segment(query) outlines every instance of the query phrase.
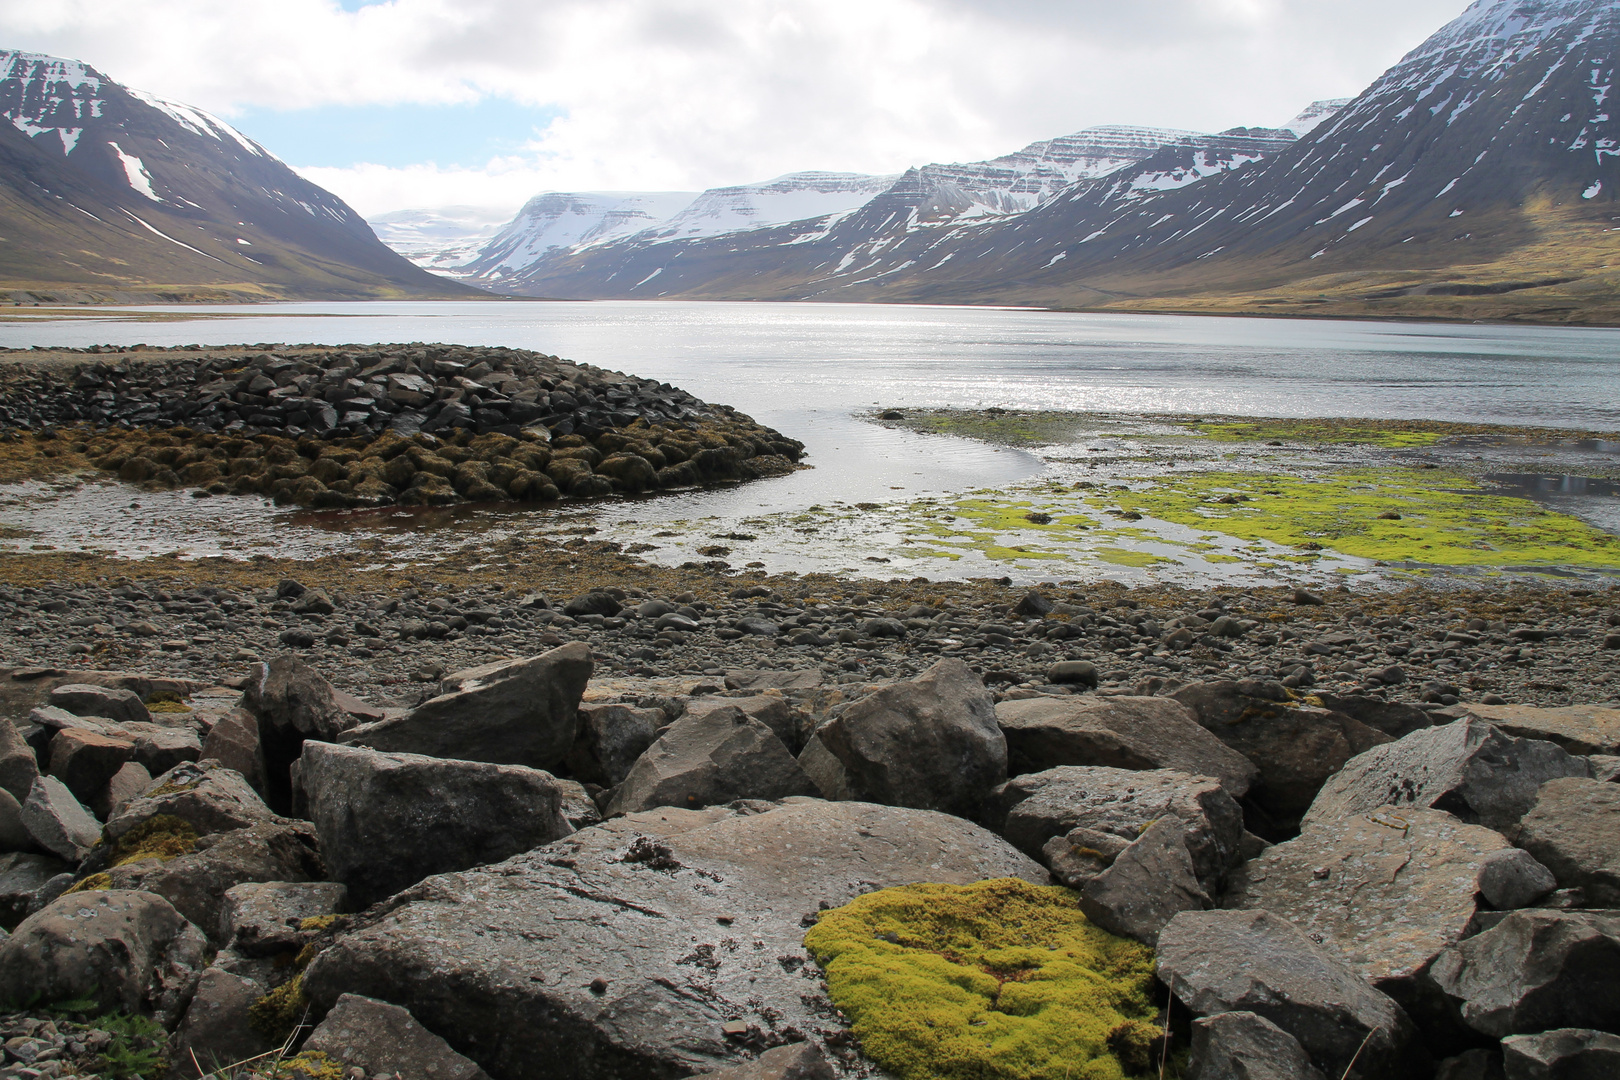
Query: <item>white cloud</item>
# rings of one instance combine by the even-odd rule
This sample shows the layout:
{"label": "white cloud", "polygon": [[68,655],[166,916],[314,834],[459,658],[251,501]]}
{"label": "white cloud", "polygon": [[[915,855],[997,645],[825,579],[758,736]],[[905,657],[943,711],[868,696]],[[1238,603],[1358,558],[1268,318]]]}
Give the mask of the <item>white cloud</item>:
{"label": "white cloud", "polygon": [[334,104],[444,104],[496,96],[565,110],[522,159],[499,159],[483,170],[370,167],[305,170],[367,213],[446,202],[514,205],[541,189],[689,189],[761,179],[804,167],[883,173],[934,160],[974,160],[1095,123],[1138,123],[1212,130],[1243,124],[1278,124],[1313,98],[1352,95],[1465,6],[1463,0],[1017,0],[393,0],[344,13],[333,0],[56,0],[0,0],[5,45],[83,58],[119,81],[225,114],[247,107],[291,109]]}

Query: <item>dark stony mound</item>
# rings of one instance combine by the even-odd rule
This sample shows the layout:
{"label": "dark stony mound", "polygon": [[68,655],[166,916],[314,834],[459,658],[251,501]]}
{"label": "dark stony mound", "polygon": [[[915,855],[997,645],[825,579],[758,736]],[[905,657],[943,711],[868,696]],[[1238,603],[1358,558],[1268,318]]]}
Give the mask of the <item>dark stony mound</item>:
{"label": "dark stony mound", "polygon": [[75,426],[96,466],[132,483],[273,496],[280,503],[332,507],[589,497],[750,479],[792,472],[805,447],[725,405],[711,405],[666,384],[520,350],[411,345],[354,350],[307,347],[269,352],[170,350],[144,362],[93,360],[63,368],[21,365],[0,375],[0,425],[26,430]]}

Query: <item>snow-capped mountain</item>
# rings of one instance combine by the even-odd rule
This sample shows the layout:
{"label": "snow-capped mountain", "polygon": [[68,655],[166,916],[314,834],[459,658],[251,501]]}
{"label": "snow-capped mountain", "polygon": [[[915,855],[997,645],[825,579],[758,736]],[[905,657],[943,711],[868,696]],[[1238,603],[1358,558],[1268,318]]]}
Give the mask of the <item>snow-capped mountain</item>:
{"label": "snow-capped mountain", "polygon": [[162,294],[275,296],[466,295],[465,289],[424,273],[381,244],[363,220],[336,196],[304,180],[251,139],[202,110],[125,88],[79,61],[21,52],[0,53],[0,132],[0,277],[11,287],[44,287],[105,295]]}
{"label": "snow-capped mountain", "polygon": [[781,295],[819,297],[828,291],[870,284],[911,270],[931,250],[962,234],[976,235],[998,222],[1012,221],[1051,200],[1082,192],[1110,204],[1127,205],[1149,194],[1181,187],[1259,160],[1294,143],[1293,132],[1281,129],[1239,129],[1213,136],[1158,129],[1108,127],[1038,143],[990,162],[915,167],[855,209],[790,222],[778,227],[692,238],[665,237],[655,228],[609,243],[554,250],[525,270],[520,282],[481,280],[495,288],[516,286],[534,295],[647,297],[663,295]]}
{"label": "snow-capped mountain", "polygon": [[[543,195],[532,201],[508,228],[458,273],[496,290],[539,294],[577,295],[580,288],[594,288],[597,277],[575,273],[579,259],[606,266],[670,258],[669,244],[709,240],[755,246],[751,233],[800,222],[803,226],[787,242],[804,246],[849,218],[843,233],[879,226],[865,237],[870,244],[883,241],[892,227],[883,208],[904,203],[906,229],[1023,213],[1076,181],[1106,175],[1147,158],[1166,145],[1198,135],[1185,131],[1109,125],[1031,144],[1011,154],[983,162],[926,165],[897,176],[813,172],[793,173],[768,182],[707,190],[662,221],[633,228],[634,220],[607,219],[622,206],[617,200],[640,199],[633,209],[643,211],[665,196]],[[623,273],[610,271],[619,288],[641,289],[639,273],[626,282]],[[1292,141],[1292,134],[1276,133],[1284,141]]]}
{"label": "snow-capped mountain", "polygon": [[548,193],[535,198],[471,260],[455,270],[456,274],[505,291],[526,291],[535,274],[558,256],[629,238],[638,244],[700,238],[771,226],[798,219],[847,212],[888,187],[894,178],[843,173],[801,172],[760,183],[712,189],[699,194],[676,192],[636,193]]}
{"label": "snow-capped mountain", "polygon": [[1167,309],[1426,313],[1549,320],[1620,321],[1620,133],[1612,109],[1614,58],[1620,47],[1620,0],[1478,0],[1348,103],[1318,102],[1281,130],[1247,129],[1172,141],[1101,177],[1078,179],[1026,209],[996,214],[994,204],[933,166],[914,170],[853,213],[716,238],[647,244],[624,241],[556,255],[530,275],[527,286],[550,295],[912,301]]}
{"label": "snow-capped mountain", "polygon": [[472,259],[485,245],[497,235],[510,218],[510,211],[496,208],[465,206],[451,206],[431,209],[407,209],[387,213],[366,219],[379,240],[423,269],[454,276],[455,269]]}

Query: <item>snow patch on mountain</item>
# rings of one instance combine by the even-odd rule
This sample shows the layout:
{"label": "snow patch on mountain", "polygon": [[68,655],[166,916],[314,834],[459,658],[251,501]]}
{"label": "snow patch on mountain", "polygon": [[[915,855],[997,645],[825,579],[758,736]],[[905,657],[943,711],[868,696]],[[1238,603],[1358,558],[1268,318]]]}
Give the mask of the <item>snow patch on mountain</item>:
{"label": "snow patch on mountain", "polygon": [[1292,132],[1297,138],[1302,138],[1321,124],[1335,115],[1355,99],[1349,98],[1317,100],[1281,127]]}
{"label": "snow patch on mountain", "polygon": [[127,92],[137,99],[165,114],[186,129],[197,135],[223,141],[227,139],[233,140],[250,153],[260,156],[270,157],[269,152],[217,117],[198,108],[166,100],[145,92],[129,88]]}
{"label": "snow patch on mountain", "polygon": [[114,152],[123,168],[131,188],[148,199],[160,203],[165,201],[154,192],[151,175],[140,158],[126,153],[117,142],[109,141],[108,145]]}
{"label": "snow patch on mountain", "polygon": [[101,95],[103,80],[99,73],[79,62],[39,54],[16,51],[0,51],[0,113],[21,132],[31,138],[47,134],[57,135],[64,155],[72,154],[87,119],[101,117],[105,102]]}
{"label": "snow patch on mountain", "polygon": [[468,273],[498,280],[518,273],[555,251],[602,243],[630,235],[663,222],[693,202],[694,192],[580,192],[576,193],[547,193],[534,198],[464,267]]}
{"label": "snow patch on mountain", "polygon": [[636,239],[651,242],[712,236],[840,214],[858,207],[893,184],[895,176],[810,171],[787,174],[765,182],[707,190],[667,220],[638,234]]}

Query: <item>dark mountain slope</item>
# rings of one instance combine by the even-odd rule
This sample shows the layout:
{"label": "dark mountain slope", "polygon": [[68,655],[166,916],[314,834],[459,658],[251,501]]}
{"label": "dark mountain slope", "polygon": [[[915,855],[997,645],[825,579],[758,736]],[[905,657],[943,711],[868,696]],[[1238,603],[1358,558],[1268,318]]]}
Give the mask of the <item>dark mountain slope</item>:
{"label": "dark mountain slope", "polygon": [[0,53],[0,134],[0,289],[43,297],[124,298],[282,298],[469,297],[483,294],[426,273],[381,244],[361,217],[335,196],[300,177],[261,147],[206,113],[128,90],[78,62],[23,53]]}

